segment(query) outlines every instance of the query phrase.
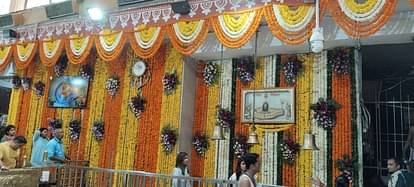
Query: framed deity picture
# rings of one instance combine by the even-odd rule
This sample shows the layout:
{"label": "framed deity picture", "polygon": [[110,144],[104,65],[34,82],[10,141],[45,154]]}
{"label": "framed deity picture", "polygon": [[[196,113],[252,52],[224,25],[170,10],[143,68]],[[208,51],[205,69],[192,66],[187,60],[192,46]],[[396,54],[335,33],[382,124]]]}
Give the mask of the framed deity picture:
{"label": "framed deity picture", "polygon": [[253,117],[255,123],[295,123],[295,94],[293,88],[273,88],[270,89],[243,90],[242,95],[241,116],[241,123],[253,123]]}

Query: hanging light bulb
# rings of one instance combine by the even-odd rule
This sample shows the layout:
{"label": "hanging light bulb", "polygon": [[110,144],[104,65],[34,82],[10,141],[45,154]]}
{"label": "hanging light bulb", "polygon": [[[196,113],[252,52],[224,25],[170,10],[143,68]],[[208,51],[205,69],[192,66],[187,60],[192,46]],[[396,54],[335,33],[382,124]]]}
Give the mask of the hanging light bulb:
{"label": "hanging light bulb", "polygon": [[323,32],[323,28],[320,27],[319,19],[320,15],[319,11],[320,9],[319,4],[319,0],[316,0],[315,5],[315,9],[316,9],[315,14],[316,22],[315,27],[314,29],[313,27],[312,34],[309,41],[310,43],[312,52],[317,53],[319,53],[323,51],[324,45],[323,46],[324,39]]}

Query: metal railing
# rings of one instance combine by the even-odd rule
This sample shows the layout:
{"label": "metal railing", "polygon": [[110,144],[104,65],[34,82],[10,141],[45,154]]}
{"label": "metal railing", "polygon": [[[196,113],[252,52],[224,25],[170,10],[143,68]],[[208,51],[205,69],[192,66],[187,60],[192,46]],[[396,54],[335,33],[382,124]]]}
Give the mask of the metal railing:
{"label": "metal railing", "polygon": [[151,173],[140,171],[120,170],[100,168],[67,165],[65,166],[59,166],[56,171],[57,177],[56,184],[60,187],[69,187],[73,186],[90,187],[88,186],[97,187],[171,187],[237,187],[238,185],[236,181],[190,177],[182,177]]}

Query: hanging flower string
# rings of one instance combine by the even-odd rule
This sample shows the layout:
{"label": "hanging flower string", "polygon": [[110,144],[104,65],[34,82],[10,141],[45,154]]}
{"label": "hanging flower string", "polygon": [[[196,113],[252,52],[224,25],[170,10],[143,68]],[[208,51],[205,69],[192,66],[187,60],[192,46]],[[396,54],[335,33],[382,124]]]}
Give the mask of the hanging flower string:
{"label": "hanging flower string", "polygon": [[28,77],[24,77],[21,79],[22,85],[22,87],[24,91],[30,90],[29,89],[31,85],[32,79]]}
{"label": "hanging flower string", "polygon": [[228,109],[220,108],[220,106],[217,106],[218,111],[217,112],[217,118],[216,120],[218,125],[219,125],[225,128],[230,128],[234,123],[234,116],[233,112],[229,111]]}
{"label": "hanging flower string", "polygon": [[175,70],[171,73],[166,73],[163,78],[162,80],[163,84],[164,92],[167,96],[168,95],[172,94],[175,89],[177,84],[178,84],[178,78]]}
{"label": "hanging flower string", "polygon": [[93,69],[91,65],[89,64],[84,64],[86,65],[82,65],[79,70],[79,75],[84,78],[87,79],[92,79],[93,75]]}
{"label": "hanging flower string", "polygon": [[134,114],[136,118],[139,118],[141,113],[144,111],[145,107],[145,103],[146,103],[145,99],[141,96],[137,95],[139,96],[132,97],[129,102],[129,106],[131,110]]}
{"label": "hanging flower string", "polygon": [[234,155],[239,158],[239,157],[244,155],[248,152],[249,146],[247,143],[247,137],[244,135],[237,135],[235,138],[235,142],[233,146]]}
{"label": "hanging flower string", "polygon": [[239,78],[243,84],[246,84],[254,79],[255,71],[255,67],[253,57],[243,57],[239,59],[238,58],[237,66],[236,70],[237,70]]}
{"label": "hanging flower string", "polygon": [[332,64],[332,69],[333,67],[334,72],[340,75],[345,75],[349,73],[349,68],[351,61],[351,56],[347,49],[336,49],[338,50],[334,50],[328,58],[329,59],[329,63]]}
{"label": "hanging flower string", "polygon": [[115,96],[117,91],[118,91],[120,85],[120,81],[118,76],[116,75],[111,76],[108,80],[107,80],[105,85],[108,92],[111,96]]}
{"label": "hanging flower string", "polygon": [[66,68],[67,68],[67,64],[66,60],[62,60],[58,61],[54,67],[55,75],[58,77],[62,76],[62,74],[63,76]]}
{"label": "hanging flower string", "polygon": [[69,130],[70,140],[75,141],[79,140],[81,128],[81,121],[78,119],[73,119],[75,120],[71,120],[69,124]]}
{"label": "hanging flower string", "polygon": [[205,83],[209,86],[213,85],[217,80],[219,71],[218,65],[214,63],[210,62],[208,62],[205,66],[203,70],[203,78]]}
{"label": "hanging flower string", "polygon": [[11,84],[12,82],[12,87],[16,89],[20,88],[22,80],[21,82],[21,80],[19,76],[13,76],[12,79]]}
{"label": "hanging flower string", "polygon": [[280,145],[280,152],[281,150],[283,160],[285,161],[289,164],[294,164],[294,162],[298,153],[300,148],[300,144],[297,143],[292,140],[292,139],[289,138],[284,140],[283,141]]}
{"label": "hanging flower string", "polygon": [[43,82],[39,81],[34,84],[34,89],[33,87],[35,94],[39,97],[40,97],[44,95],[45,84]]}
{"label": "hanging flower string", "polygon": [[169,125],[165,127],[164,126],[161,132],[161,143],[163,146],[163,151],[168,154],[171,153],[176,143],[177,139],[177,133],[176,129],[174,129],[170,126]]}
{"label": "hanging flower string", "polygon": [[104,130],[104,122],[102,121],[96,121],[93,123],[92,132],[92,133],[94,137],[97,141],[102,141],[104,139],[104,135],[105,131]]}
{"label": "hanging flower string", "polygon": [[295,84],[298,76],[302,68],[302,62],[297,59],[297,57],[290,57],[287,63],[283,64],[283,71],[285,79],[289,85]]}
{"label": "hanging flower string", "polygon": [[353,169],[354,170],[352,159],[347,155],[343,155],[343,158],[341,159],[336,160],[335,164],[336,168],[340,170],[341,171],[341,175],[337,177],[338,182],[348,184],[352,182]]}
{"label": "hanging flower string", "polygon": [[203,156],[208,149],[209,147],[209,143],[207,135],[199,133],[196,133],[196,134],[193,139],[192,144],[194,145],[194,149],[195,149],[198,155]]}
{"label": "hanging flower string", "polygon": [[313,119],[316,120],[317,124],[323,128],[327,130],[331,129],[335,126],[335,122],[336,116],[335,111],[341,107],[341,106],[334,101],[332,100],[328,100],[326,101],[322,98],[320,98],[318,102],[316,104],[312,104],[310,108],[313,110]]}

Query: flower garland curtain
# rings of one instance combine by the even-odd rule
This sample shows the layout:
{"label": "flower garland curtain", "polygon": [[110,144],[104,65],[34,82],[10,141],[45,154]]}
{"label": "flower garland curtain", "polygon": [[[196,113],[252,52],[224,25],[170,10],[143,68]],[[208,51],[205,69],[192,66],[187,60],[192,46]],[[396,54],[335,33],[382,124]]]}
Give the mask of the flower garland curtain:
{"label": "flower garland curtain", "polygon": [[397,2],[397,0],[367,0],[363,2],[359,2],[352,0],[336,0],[334,1],[328,1],[327,5],[329,10],[332,17],[335,21],[349,36],[356,37],[367,37],[375,33],[385,25],[388,21],[394,12]]}
{"label": "flower garland curtain", "polygon": [[95,40],[94,36],[73,35],[70,35],[65,43],[66,45],[66,53],[69,60],[72,64],[79,64],[84,63],[86,58],[88,57],[93,46]]}
{"label": "flower garland curtain", "polygon": [[260,23],[263,13],[263,9],[256,9],[254,10],[250,10],[242,12],[225,13],[216,17],[212,17],[211,20],[212,26],[218,40],[225,46],[229,48],[239,48],[246,44],[255,33]]}
{"label": "flower garland curtain", "polygon": [[163,41],[165,32],[161,27],[147,27],[144,25],[140,25],[135,28],[134,32],[128,35],[131,46],[135,53],[140,57],[145,59],[154,56],[160,47]]}
{"label": "flower garland curtain", "polygon": [[57,61],[61,55],[64,47],[64,39],[44,39],[39,41],[39,53],[40,59],[43,64],[48,67],[53,66]]}
{"label": "flower garland curtain", "polygon": [[34,57],[36,53],[37,45],[38,42],[36,41],[32,42],[24,43],[18,43],[13,46],[13,53],[15,62],[18,69],[22,69],[26,68],[31,64]]}
{"label": "flower garland curtain", "polygon": [[99,57],[106,61],[112,61],[119,57],[123,50],[126,39],[127,38],[123,36],[124,32],[122,31],[115,31],[107,29],[105,29],[98,33],[100,34],[95,38],[95,44]]}
{"label": "flower garland curtain", "polygon": [[197,50],[199,46],[203,43],[208,33],[209,27],[209,20],[200,20],[198,21],[181,21],[173,24],[167,27],[166,29],[172,44],[176,50],[185,55],[190,55]]}
{"label": "flower garland curtain", "polygon": [[[264,14],[269,27],[273,35],[277,38],[283,42],[287,44],[294,45],[302,43],[306,41],[311,36],[313,27],[315,26],[315,7],[308,5],[297,6],[279,5],[272,5],[264,8]],[[320,9],[320,18],[323,18],[325,6],[324,1],[320,1]]]}
{"label": "flower garland curtain", "polygon": [[0,48],[0,72],[4,71],[7,67],[10,61],[11,54],[12,54],[11,50],[12,46],[8,45],[10,46],[4,46]]}

